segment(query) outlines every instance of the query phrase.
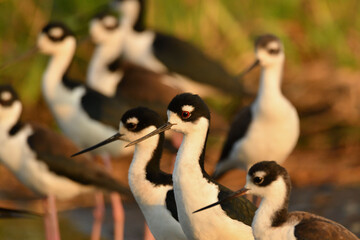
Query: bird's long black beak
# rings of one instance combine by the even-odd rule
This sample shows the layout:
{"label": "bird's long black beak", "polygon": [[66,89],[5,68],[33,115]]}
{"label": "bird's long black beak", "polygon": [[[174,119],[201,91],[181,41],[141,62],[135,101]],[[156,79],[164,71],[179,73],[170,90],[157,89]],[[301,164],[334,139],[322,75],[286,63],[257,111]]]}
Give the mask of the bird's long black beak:
{"label": "bird's long black beak", "polygon": [[173,124],[168,122],[166,123],[152,132],[132,142],[131,142],[124,147],[128,147],[134,145],[147,139],[153,136],[165,131],[171,129],[172,126],[177,124]]}
{"label": "bird's long black beak", "polygon": [[118,140],[121,140],[121,138],[123,135],[124,134],[117,133],[116,134],[105,140],[95,145],[85,149],[79,152],[72,155],[70,156],[72,157],[82,154],[89,151],[93,150],[110,143]]}
{"label": "bird's long black beak", "polygon": [[256,59],[252,65],[251,65],[245,70],[239,74],[239,77],[242,78],[251,71],[257,66],[261,63],[260,62],[257,58],[257,61]]}
{"label": "bird's long black beak", "polygon": [[196,213],[210,208],[220,204],[224,202],[228,201],[239,196],[245,195],[246,193],[249,189],[245,188],[243,188],[231,194],[225,198],[214,203],[197,210],[192,213]]}

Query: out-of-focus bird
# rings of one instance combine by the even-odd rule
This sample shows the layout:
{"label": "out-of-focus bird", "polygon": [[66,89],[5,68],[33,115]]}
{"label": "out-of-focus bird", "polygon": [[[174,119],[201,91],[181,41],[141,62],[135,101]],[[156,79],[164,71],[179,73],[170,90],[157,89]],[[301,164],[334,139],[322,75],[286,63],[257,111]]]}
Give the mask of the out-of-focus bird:
{"label": "out-of-focus bird", "polygon": [[7,85],[0,85],[0,161],[25,185],[40,196],[47,198],[44,202],[45,212],[45,224],[48,228],[46,233],[47,239],[60,239],[59,235],[55,202],[55,199],[69,199],[86,192],[93,191],[95,186],[101,188],[122,193],[129,193],[128,189],[120,184],[105,171],[91,161],[88,156],[84,156],[76,161],[69,157],[72,152],[79,150],[74,144],[64,137],[44,127],[39,125],[21,122],[22,104],[19,99],[13,88]]}
{"label": "out-of-focus bird", "polygon": [[125,58],[132,62],[146,67],[156,72],[169,72],[180,75],[183,83],[188,85],[201,83],[203,89],[212,86],[213,91],[202,91],[198,86],[194,86],[194,89],[187,89],[187,91],[195,92],[203,97],[211,95],[216,91],[220,90],[227,94],[231,94],[235,96],[242,96],[242,87],[237,78],[228,73],[224,67],[219,63],[210,58],[197,48],[189,43],[175,37],[151,30],[146,28],[144,23],[145,7],[145,0],[114,0],[113,5],[122,15],[121,20],[122,28],[125,36],[123,49]]}
{"label": "out-of-focus bird", "polygon": [[176,95],[184,91],[180,87],[176,87],[173,83],[175,79],[167,74],[157,73],[125,60],[122,56],[122,42],[125,37],[120,25],[118,17],[108,12],[102,12],[94,17],[91,21],[90,26],[90,34],[92,39],[96,46],[88,68],[87,81],[88,86],[96,90],[109,97],[125,97],[142,105],[148,106],[160,111],[164,112],[169,101]]}
{"label": "out-of-focus bird", "polygon": [[[43,76],[42,87],[44,97],[61,129],[71,140],[81,148],[85,148],[91,146],[107,137],[117,132],[119,120],[124,112],[130,107],[125,99],[122,102],[118,96],[117,100],[108,97],[82,84],[69,79],[66,74],[75,52],[76,46],[76,39],[72,32],[63,23],[50,23],[43,28],[38,38],[37,45],[41,52],[51,56],[50,60]],[[108,145],[95,153],[102,156],[109,169],[110,163],[109,156],[114,157],[122,156],[131,153],[134,149],[125,149],[122,141],[112,145]],[[114,211],[115,225],[115,235],[116,239],[121,239],[123,234],[123,228],[124,214],[118,194],[114,192],[111,196]]]}
{"label": "out-of-focus bird", "polygon": [[291,190],[291,181],[286,169],[277,164],[275,161],[262,161],[252,166],[248,171],[246,184],[244,188],[225,198],[218,202],[198,210],[195,212],[201,212],[219,204],[223,204],[230,199],[247,193],[259,196],[262,200],[253,220],[252,225],[253,232],[255,239],[260,240],[316,240],[320,239],[335,240],[341,239],[352,240],[359,240],[356,236],[343,226],[335,222],[317,215],[306,212],[288,212],[288,207]]}
{"label": "out-of-focus bird", "polygon": [[257,65],[261,65],[261,72],[260,83],[257,96],[254,102],[249,106],[241,110],[235,118],[228,133],[220,158],[214,173],[214,177],[219,177],[227,171],[233,168],[238,167],[248,170],[254,163],[262,161],[269,158],[281,163],[286,159],[296,145],[299,135],[299,118],[296,109],[284,95],[281,91],[281,85],[283,68],[285,56],[283,45],[279,39],[273,35],[263,35],[256,40],[255,45],[256,61],[245,73],[249,71]]}

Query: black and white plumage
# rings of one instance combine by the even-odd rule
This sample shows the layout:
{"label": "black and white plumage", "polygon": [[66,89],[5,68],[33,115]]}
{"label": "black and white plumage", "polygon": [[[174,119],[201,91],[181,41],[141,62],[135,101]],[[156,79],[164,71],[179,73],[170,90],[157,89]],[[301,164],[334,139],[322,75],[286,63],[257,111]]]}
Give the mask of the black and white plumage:
{"label": "black and white plumage", "polygon": [[[74,143],[81,147],[88,147],[102,140],[108,136],[116,133],[118,126],[119,120],[124,112],[129,108],[128,104],[125,100],[121,102],[106,96],[80,83],[78,83],[67,78],[66,74],[75,52],[76,46],[76,39],[70,30],[63,23],[51,23],[43,28],[42,32],[39,36],[37,45],[41,52],[51,56],[49,63],[43,76],[43,84],[42,88],[44,97],[61,129]],[[119,142],[101,149],[99,153],[105,153],[114,156],[119,156],[130,153],[132,149],[124,149],[122,143]]]}
{"label": "black and white plumage", "polygon": [[[168,35],[148,29],[144,26],[145,4],[145,0],[114,0],[115,7],[122,15],[122,23],[125,34],[124,46],[123,50],[126,58],[130,61],[146,67],[156,72],[171,72],[180,75],[183,83],[187,84],[191,82],[198,85],[191,89],[186,90],[194,92],[202,96],[209,95],[200,88],[211,86],[217,90],[221,90],[227,94],[232,94],[238,96],[242,94],[242,88],[237,79],[237,78],[228,73],[222,65],[207,56],[197,48],[189,43],[172,36]],[[211,90],[210,94],[215,92]],[[197,84],[201,83],[201,87]]]}
{"label": "black and white plumage", "polygon": [[[128,178],[130,187],[133,194],[144,215],[148,225],[155,239],[186,239],[179,223],[173,189],[172,175],[164,172],[160,168],[160,161],[165,138],[163,133],[160,134],[143,142],[136,143],[133,159],[129,169]],[[82,153],[110,143],[119,140],[129,142],[133,141],[155,130],[164,124],[162,118],[155,112],[147,108],[139,107],[127,111],[123,116],[120,123],[119,133],[93,147],[84,150],[79,153]]]}
{"label": "black and white plumage", "polygon": [[284,48],[280,40],[276,37],[272,35],[263,35],[256,40],[255,49],[257,59],[255,63],[250,67],[248,71],[257,65],[261,65],[261,72],[260,83],[257,96],[254,102],[249,106],[241,110],[235,118],[231,126],[215,171],[214,176],[218,177],[223,174],[228,170],[235,167],[240,167],[247,170],[255,163],[269,158],[281,163],[286,159],[296,145],[299,135],[299,118],[296,109],[282,93],[281,88],[282,75],[285,56],[284,53]]}
{"label": "black and white plumage", "polygon": [[[230,197],[222,199],[222,203],[227,201],[230,198],[248,193],[259,196],[262,200],[253,220],[252,226],[255,239],[260,240],[319,240],[317,239],[337,240],[341,239],[345,240],[359,240],[356,236],[340,224],[317,215],[306,212],[288,212],[288,207],[291,190],[291,181],[286,169],[277,164],[275,161],[262,161],[252,166],[248,171],[246,184],[244,188],[236,192]],[[217,202],[210,206],[216,206]],[[209,206],[202,209],[209,209]]]}
{"label": "black and white plumage", "polygon": [[125,37],[118,18],[109,12],[104,12],[97,15],[91,20],[90,29],[90,33],[96,47],[88,68],[87,83],[90,87],[109,97],[124,96],[130,99],[138,101],[142,105],[146,105],[152,107],[157,104],[164,108],[159,110],[164,111],[169,101],[176,95],[184,91],[180,88],[173,85],[175,79],[169,75],[160,73],[156,73],[138,65],[126,61],[122,56],[122,42]]}
{"label": "black and white plumage", "polygon": [[70,154],[77,150],[77,147],[64,137],[42,126],[28,123],[22,123],[20,120],[22,109],[22,105],[15,92],[9,85],[0,85],[0,160],[23,184],[42,197],[52,194],[59,199],[69,199],[85,192],[93,191],[94,187],[102,188],[123,193],[128,193],[127,188],[121,185],[104,170],[94,163],[86,156],[76,161],[70,158]]}
{"label": "black and white plumage", "polygon": [[212,209],[212,211],[205,214],[194,215],[192,212],[207,203],[221,199],[233,192],[214,181],[206,172],[204,168],[204,159],[206,146],[206,142],[209,129],[210,113],[207,106],[198,95],[185,93],[176,96],[170,103],[168,107],[168,123],[134,143],[144,140],[162,131],[172,129],[183,134],[183,140],[177,155],[173,175],[173,184],[179,219],[182,228],[188,239],[253,239],[250,225],[252,221],[256,207],[245,198],[235,198],[231,201]]}

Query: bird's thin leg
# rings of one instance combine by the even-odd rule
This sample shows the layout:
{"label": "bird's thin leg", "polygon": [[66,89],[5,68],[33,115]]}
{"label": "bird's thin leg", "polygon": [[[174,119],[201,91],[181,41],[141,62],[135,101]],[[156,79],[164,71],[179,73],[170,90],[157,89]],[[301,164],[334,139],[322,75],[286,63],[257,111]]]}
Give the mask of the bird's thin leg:
{"label": "bird's thin leg", "polygon": [[[114,240],[123,240],[124,236],[124,232],[125,214],[124,209],[122,203],[120,194],[113,191],[110,195],[111,202],[113,211],[114,227]],[[110,172],[112,171],[111,159],[110,159],[109,155],[102,154],[102,158],[105,164],[105,168]]]}
{"label": "bird's thin leg", "polygon": [[103,193],[101,192],[96,192],[95,195],[95,208],[93,212],[94,220],[93,226],[92,229],[91,240],[99,240],[101,236],[101,232],[102,224],[105,212],[104,199]]}
{"label": "bird's thin leg", "polygon": [[56,204],[54,195],[50,194],[47,198],[43,200],[44,214],[44,218],[45,232],[46,240],[60,240],[60,234],[58,221],[57,214]]}
{"label": "bird's thin leg", "polygon": [[144,240],[155,240],[155,239],[150,230],[147,224],[145,222],[144,233]]}

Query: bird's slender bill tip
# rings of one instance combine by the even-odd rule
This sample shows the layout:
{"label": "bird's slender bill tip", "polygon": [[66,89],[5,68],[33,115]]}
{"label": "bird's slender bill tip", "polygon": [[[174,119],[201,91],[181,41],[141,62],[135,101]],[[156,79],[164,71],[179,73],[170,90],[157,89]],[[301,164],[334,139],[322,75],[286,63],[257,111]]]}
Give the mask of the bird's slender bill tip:
{"label": "bird's slender bill tip", "polygon": [[101,142],[90,147],[80,151],[70,156],[73,157],[74,157],[81,154],[94,150],[100,147],[108,144],[115,141],[120,140],[123,135],[124,134],[116,133],[116,134],[105,140]]}
{"label": "bird's slender bill tip", "polygon": [[234,192],[228,196],[223,199],[216,202],[212,204],[208,205],[193,212],[193,214],[213,207],[222,203],[230,200],[237,197],[245,195],[249,189],[245,188],[243,188],[239,190],[235,192]]}
{"label": "bird's slender bill tip", "polygon": [[170,130],[173,125],[177,125],[169,122],[168,122],[166,123],[155,130],[144,136],[138,139],[131,142],[124,147],[127,147],[132,146],[141,142],[153,136],[165,131]]}
{"label": "bird's slender bill tip", "polygon": [[239,74],[240,78],[242,78],[247,74],[253,70],[254,68],[260,64],[260,62],[257,58],[251,65]]}

